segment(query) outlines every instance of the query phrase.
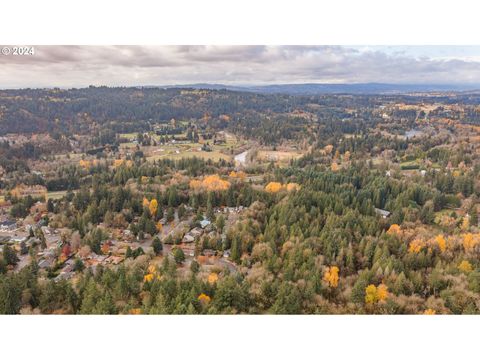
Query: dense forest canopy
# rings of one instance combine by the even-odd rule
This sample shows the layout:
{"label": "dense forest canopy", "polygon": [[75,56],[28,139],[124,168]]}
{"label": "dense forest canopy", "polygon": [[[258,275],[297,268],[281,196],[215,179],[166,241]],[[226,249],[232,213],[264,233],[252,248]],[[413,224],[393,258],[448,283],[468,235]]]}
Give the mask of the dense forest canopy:
{"label": "dense forest canopy", "polygon": [[[38,89],[0,90],[0,134],[23,132],[29,133],[49,131],[86,131],[91,123],[102,124],[115,121],[118,131],[130,132],[144,130],[145,124],[168,121],[172,118],[181,119],[201,118],[206,114],[214,118],[224,114],[230,115],[234,118],[241,118],[249,114],[279,114],[295,110],[322,109],[318,113],[337,118],[345,115],[345,109],[359,107],[364,111],[368,111],[379,105],[399,100],[408,104],[441,102],[445,104],[459,103],[476,106],[480,101],[480,95],[470,94],[451,96],[432,97],[417,95],[312,95],[295,96],[283,94],[263,94],[222,90],[183,89],[173,88],[164,89],[156,88],[116,88],[94,86],[82,89]],[[469,107],[470,120],[478,121],[478,111]]]}
{"label": "dense forest canopy", "polygon": [[430,93],[403,95],[307,95],[263,94],[225,90],[91,87],[86,89],[29,89],[0,91],[0,212],[2,228],[0,235],[0,313],[150,314],[287,313],[476,314],[480,312],[480,232],[478,218],[480,156],[480,95],[463,93]]}

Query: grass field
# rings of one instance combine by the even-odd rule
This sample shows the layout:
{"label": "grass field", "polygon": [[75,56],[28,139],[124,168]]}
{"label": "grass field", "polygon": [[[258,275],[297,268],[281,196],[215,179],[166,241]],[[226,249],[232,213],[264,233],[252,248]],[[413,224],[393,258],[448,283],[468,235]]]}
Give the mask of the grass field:
{"label": "grass field", "polygon": [[178,159],[192,157],[196,157],[204,159],[212,159],[213,161],[217,161],[223,159],[228,161],[232,159],[232,156],[222,153],[219,148],[213,147],[213,151],[209,152],[197,150],[200,146],[197,144],[192,144],[170,145],[161,146],[151,152],[147,156],[147,160],[151,161],[161,159]]}
{"label": "grass field", "polygon": [[125,138],[131,141],[132,140],[136,138],[138,133],[123,133],[118,135],[122,138]]}
{"label": "grass field", "polygon": [[[141,149],[144,153],[146,158],[150,161],[162,159],[178,159],[192,157],[196,157],[204,159],[209,159],[216,161],[222,159],[229,161],[233,159],[233,155],[230,154],[230,149],[234,148],[238,145],[238,141],[235,135],[227,133],[222,133],[225,137],[226,142],[224,144],[212,145],[212,141],[207,141],[212,151],[209,152],[201,151],[202,143],[173,143],[161,144],[154,146],[141,147]],[[120,144],[120,148],[124,150],[136,147],[132,142]],[[124,133],[119,136],[131,140],[136,138],[136,133]],[[160,137],[154,134],[149,135],[158,142]]]}
{"label": "grass field", "polygon": [[66,195],[67,191],[50,191],[52,192],[47,192],[47,199],[51,199],[53,200],[60,199]]}
{"label": "grass field", "polygon": [[302,153],[298,151],[266,151],[262,150],[258,152],[257,159],[260,161],[265,161],[284,162],[288,162],[292,159],[296,159],[302,156]]}
{"label": "grass field", "polygon": [[420,166],[418,161],[416,160],[411,160],[413,161],[409,161],[403,162],[400,164],[400,166],[402,170],[415,170],[419,168]]}

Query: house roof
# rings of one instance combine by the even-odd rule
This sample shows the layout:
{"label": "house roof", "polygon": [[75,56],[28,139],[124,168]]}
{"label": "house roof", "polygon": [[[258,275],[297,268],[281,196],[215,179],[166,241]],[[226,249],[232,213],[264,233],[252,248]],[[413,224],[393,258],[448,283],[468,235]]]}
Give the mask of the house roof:
{"label": "house roof", "polygon": [[186,242],[194,242],[195,240],[193,236],[189,234],[186,234],[183,238],[183,240],[181,241]]}
{"label": "house roof", "polygon": [[200,224],[202,228],[204,228],[212,223],[208,220],[204,219],[205,220],[200,221]]}
{"label": "house roof", "polygon": [[377,208],[375,208],[375,212],[380,215],[383,216],[387,217],[391,215],[391,211],[390,213],[389,211]]}

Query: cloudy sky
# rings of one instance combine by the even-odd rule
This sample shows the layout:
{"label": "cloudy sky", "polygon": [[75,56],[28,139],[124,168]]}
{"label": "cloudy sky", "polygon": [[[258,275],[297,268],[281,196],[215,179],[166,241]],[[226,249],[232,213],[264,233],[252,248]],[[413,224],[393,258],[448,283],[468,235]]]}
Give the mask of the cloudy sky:
{"label": "cloudy sky", "polygon": [[480,46],[35,46],[35,54],[31,56],[0,55],[0,88],[39,87],[84,87],[90,85],[126,86],[190,84],[195,83],[217,83],[233,85],[253,84],[308,83],[359,83],[374,82],[402,84],[480,84]]}

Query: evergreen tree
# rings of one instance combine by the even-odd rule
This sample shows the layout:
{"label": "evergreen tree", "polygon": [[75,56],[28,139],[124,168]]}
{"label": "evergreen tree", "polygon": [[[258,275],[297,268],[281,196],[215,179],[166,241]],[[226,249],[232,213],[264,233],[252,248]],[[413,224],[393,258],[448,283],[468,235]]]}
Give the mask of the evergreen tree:
{"label": "evergreen tree", "polygon": [[175,247],[174,252],[173,250],[174,259],[177,264],[180,264],[184,262],[185,260],[185,255],[182,249],[178,247]]}
{"label": "evergreen tree", "polygon": [[152,245],[155,255],[157,255],[157,256],[161,254],[163,250],[163,246],[161,241],[160,240],[158,236],[155,236],[153,240]]}
{"label": "evergreen tree", "polygon": [[3,258],[6,264],[15,266],[18,263],[19,259],[16,254],[15,250],[11,248],[12,247],[8,244],[5,244],[3,248]]}

